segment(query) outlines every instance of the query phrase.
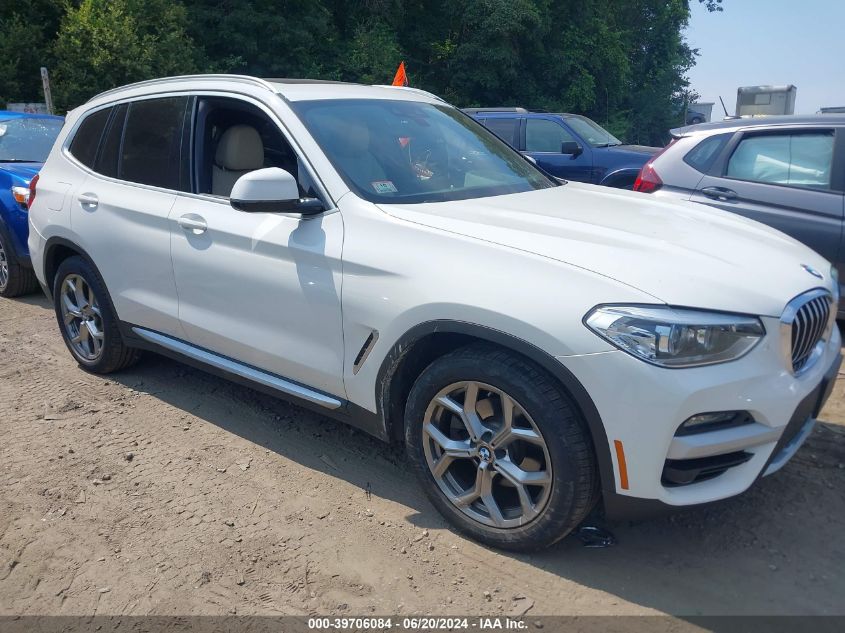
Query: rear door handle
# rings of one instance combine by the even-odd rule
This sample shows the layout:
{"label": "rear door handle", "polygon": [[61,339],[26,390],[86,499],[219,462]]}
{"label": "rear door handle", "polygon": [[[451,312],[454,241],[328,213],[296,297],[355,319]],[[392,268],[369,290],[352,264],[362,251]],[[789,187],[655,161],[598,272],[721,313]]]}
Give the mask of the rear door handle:
{"label": "rear door handle", "polygon": [[98,204],[98,198],[96,194],[90,193],[83,193],[78,196],[78,201],[83,208],[87,210],[93,210],[97,208]]}
{"label": "rear door handle", "polygon": [[204,233],[207,229],[207,222],[201,216],[194,214],[187,214],[180,217],[177,221],[180,227],[197,235]]}
{"label": "rear door handle", "polygon": [[719,187],[706,187],[701,190],[701,193],[708,198],[724,201],[734,200],[737,199],[738,195],[735,191],[725,188]]}

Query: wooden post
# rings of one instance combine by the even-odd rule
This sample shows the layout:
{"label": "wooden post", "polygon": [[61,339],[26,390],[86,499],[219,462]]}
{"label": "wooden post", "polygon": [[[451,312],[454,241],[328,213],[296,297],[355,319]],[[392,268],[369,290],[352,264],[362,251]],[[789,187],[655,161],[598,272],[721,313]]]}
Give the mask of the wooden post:
{"label": "wooden post", "polygon": [[42,82],[46,106],[49,114],[54,114],[53,102],[51,93],[49,76],[47,67],[41,67],[40,71]]}

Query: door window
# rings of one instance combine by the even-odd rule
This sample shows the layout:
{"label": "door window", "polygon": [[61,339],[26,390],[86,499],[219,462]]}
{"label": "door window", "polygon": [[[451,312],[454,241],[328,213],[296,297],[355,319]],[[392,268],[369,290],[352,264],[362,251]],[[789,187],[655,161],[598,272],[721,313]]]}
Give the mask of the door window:
{"label": "door window", "polygon": [[729,160],[726,177],[769,184],[822,189],[830,189],[834,140],[833,131],[814,131],[812,132],[767,134],[744,137]]}
{"label": "door window", "polygon": [[684,156],[683,160],[693,168],[702,173],[706,173],[713,165],[726,143],[731,139],[732,133],[707,137],[700,142]]}
{"label": "door window", "polygon": [[512,146],[516,147],[516,141],[519,119],[515,118],[489,118],[482,121],[485,126],[497,136],[504,141]]}
{"label": "door window", "polygon": [[261,168],[278,167],[290,173],[298,182],[300,197],[319,197],[313,179],[280,129],[261,109],[247,102],[229,98],[208,97],[199,99],[194,153],[197,187],[197,193],[209,194],[228,198],[235,183],[242,175]]}
{"label": "door window", "polygon": [[87,167],[93,168],[101,138],[112,108],[104,108],[89,115],[84,119],[77,130],[69,147],[69,152],[80,162]]}
{"label": "door window", "polygon": [[129,104],[119,161],[118,176],[122,180],[174,190],[188,190],[187,183],[182,182],[181,156],[183,123],[186,116],[188,97],[167,97],[133,102]]}
{"label": "door window", "polygon": [[556,122],[548,119],[527,119],[526,124],[526,151],[533,152],[561,153],[561,148],[563,142],[572,142],[576,140],[572,134]]}

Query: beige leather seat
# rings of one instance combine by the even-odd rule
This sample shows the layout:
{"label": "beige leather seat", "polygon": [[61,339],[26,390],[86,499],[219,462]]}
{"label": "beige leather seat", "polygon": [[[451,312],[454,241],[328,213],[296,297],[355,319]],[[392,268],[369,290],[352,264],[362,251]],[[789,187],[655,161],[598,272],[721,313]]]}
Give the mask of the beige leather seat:
{"label": "beige leather seat", "polygon": [[263,168],[264,164],[264,147],[259,133],[251,125],[237,124],[226,129],[218,143],[212,170],[212,194],[229,197],[234,183],[243,175],[251,171]]}
{"label": "beige leather seat", "polygon": [[374,191],[372,183],[386,179],[386,175],[382,166],[373,154],[371,146],[371,133],[368,127],[364,122],[351,119],[341,119],[333,115],[325,115],[320,118],[320,124],[333,148],[339,161],[341,169],[361,188],[371,193]]}

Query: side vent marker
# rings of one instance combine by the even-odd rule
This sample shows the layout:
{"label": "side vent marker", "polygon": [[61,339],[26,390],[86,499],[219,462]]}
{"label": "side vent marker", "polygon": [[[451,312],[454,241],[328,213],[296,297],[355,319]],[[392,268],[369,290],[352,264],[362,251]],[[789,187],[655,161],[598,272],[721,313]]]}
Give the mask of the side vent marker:
{"label": "side vent marker", "polygon": [[619,473],[620,483],[620,487],[625,490],[629,489],[628,475],[626,462],[623,445],[620,440],[614,440],[614,444],[617,458],[617,462]]}
{"label": "side vent marker", "polygon": [[355,359],[353,366],[353,375],[357,374],[369,355],[378,339],[379,335],[377,331],[373,330],[367,338]]}

